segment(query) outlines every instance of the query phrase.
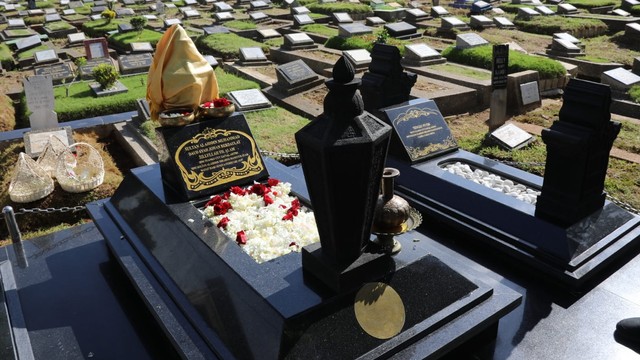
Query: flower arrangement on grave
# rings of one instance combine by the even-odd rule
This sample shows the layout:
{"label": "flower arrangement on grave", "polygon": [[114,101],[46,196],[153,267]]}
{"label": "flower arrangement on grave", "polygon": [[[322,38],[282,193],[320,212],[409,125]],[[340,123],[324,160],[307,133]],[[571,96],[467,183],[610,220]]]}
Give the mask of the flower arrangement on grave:
{"label": "flower arrangement on grave", "polygon": [[220,98],[216,98],[210,101],[205,102],[199,105],[199,115],[206,117],[223,117],[227,116],[231,114],[235,111],[235,106],[227,98],[222,97]]}
{"label": "flower arrangement on grave", "polygon": [[299,252],[302,247],[320,241],[313,213],[304,208],[296,197],[290,195],[291,184],[274,179],[269,179],[266,184],[256,183],[245,188],[234,186],[228,191],[220,195],[213,196],[205,205],[202,211],[205,218],[210,219],[224,234],[233,239],[241,246],[243,251],[254,258],[259,263],[268,261],[291,252]]}
{"label": "flower arrangement on grave", "polygon": [[[174,126],[185,125],[195,120],[194,112],[200,105],[209,100],[219,98],[219,93],[217,79],[213,70],[206,59],[202,56],[187,33],[180,25],[176,24],[167,29],[157,45],[153,60],[148,73],[146,98],[149,104],[151,118],[158,121],[164,126]],[[192,115],[174,115],[178,113],[182,114],[188,111]]]}

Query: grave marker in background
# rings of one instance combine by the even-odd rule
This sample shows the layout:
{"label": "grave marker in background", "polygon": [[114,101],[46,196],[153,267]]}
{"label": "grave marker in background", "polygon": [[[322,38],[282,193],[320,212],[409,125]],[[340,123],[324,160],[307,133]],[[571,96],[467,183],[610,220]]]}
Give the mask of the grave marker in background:
{"label": "grave marker in background", "polygon": [[31,76],[23,80],[25,95],[28,109],[30,113],[29,118],[30,126],[32,130],[44,130],[54,128],[58,126],[58,122],[57,115],[54,111],[54,102],[52,78],[49,76]]}

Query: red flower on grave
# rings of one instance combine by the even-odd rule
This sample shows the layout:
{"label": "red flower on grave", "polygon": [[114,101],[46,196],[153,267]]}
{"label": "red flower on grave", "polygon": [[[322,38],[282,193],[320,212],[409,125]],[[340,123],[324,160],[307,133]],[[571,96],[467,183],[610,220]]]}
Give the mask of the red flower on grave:
{"label": "red flower on grave", "polygon": [[243,196],[246,194],[246,190],[245,190],[238,186],[232,186],[230,189],[231,192],[237,195]]}
{"label": "red flower on grave", "polygon": [[217,215],[223,215],[227,213],[229,209],[233,208],[232,207],[231,203],[227,201],[224,201],[214,205],[214,214]]}
{"label": "red flower on grave", "polygon": [[236,241],[239,244],[243,245],[247,243],[247,237],[244,231],[245,230],[242,230],[237,232]]}
{"label": "red flower on grave", "polygon": [[279,184],[279,180],[278,179],[270,178],[267,181],[268,185],[271,186],[275,186]]}
{"label": "red flower on grave", "polygon": [[257,195],[262,195],[266,194],[270,192],[270,188],[264,185],[265,184],[259,184],[259,183],[251,186],[251,187],[249,190],[249,192]]}
{"label": "red flower on grave", "polygon": [[274,202],[273,198],[268,195],[270,194],[265,194],[264,193],[263,198],[265,205],[266,206],[274,203]]}
{"label": "red flower on grave", "polygon": [[288,212],[283,216],[282,220],[285,221],[289,220],[293,221],[294,216],[293,213],[289,212]]}
{"label": "red flower on grave", "polygon": [[220,196],[217,195],[213,197],[205,204],[205,208],[211,206],[213,206],[222,202],[223,198]]}
{"label": "red flower on grave", "polygon": [[214,99],[213,102],[214,107],[224,107],[230,105],[230,102],[225,98],[217,98],[219,99]]}
{"label": "red flower on grave", "polygon": [[226,216],[221,219],[220,220],[217,225],[218,228],[226,229],[227,226],[229,222],[230,221],[228,217],[227,218]]}

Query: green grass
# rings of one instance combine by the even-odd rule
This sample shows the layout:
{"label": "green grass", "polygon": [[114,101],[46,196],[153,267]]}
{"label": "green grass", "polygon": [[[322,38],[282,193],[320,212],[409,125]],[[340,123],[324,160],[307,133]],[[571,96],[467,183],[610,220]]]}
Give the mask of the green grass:
{"label": "green grass", "polygon": [[260,89],[260,85],[255,82],[235,75],[230,73],[225,72],[221,67],[217,67],[215,71],[218,84],[219,91],[221,96],[226,96],[227,93],[232,91],[248,89]]}
{"label": "green grass", "polygon": [[632,100],[637,103],[640,103],[640,85],[635,85],[633,86],[632,86],[628,93]]}
{"label": "green grass", "polygon": [[581,60],[596,63],[608,63],[612,61],[609,59],[599,57],[590,55],[587,55],[583,56],[579,56],[574,59]]}
{"label": "green grass", "polygon": [[640,154],[640,126],[636,123],[624,120],[620,121],[622,126],[621,130],[616,139],[614,143],[614,146],[624,150],[638,154]]}
{"label": "green grass", "polygon": [[50,49],[50,47],[44,44],[42,44],[38,46],[22,52],[18,54],[18,61],[28,59],[33,57],[36,52]]}
{"label": "green grass", "polygon": [[212,34],[212,35],[197,37],[196,44],[202,54],[209,55],[219,56],[225,59],[231,59],[238,58],[240,48],[247,47],[258,47],[262,48],[266,55],[270,48],[265,44],[249,39],[240,36],[232,33],[227,33],[225,34]]}
{"label": "green grass", "polygon": [[257,25],[254,23],[250,21],[246,20],[230,20],[232,21],[225,22],[224,25],[226,27],[238,30],[250,30],[257,29]]}
{"label": "green grass", "polygon": [[65,21],[56,21],[54,22],[46,23],[44,27],[50,31],[59,31],[64,30],[71,29],[74,27]]}
{"label": "green grass", "polygon": [[459,66],[452,64],[444,63],[446,64],[441,64],[430,66],[429,69],[444,72],[456,74],[465,76],[481,80],[491,80],[491,73],[484,72],[473,68]]}
{"label": "green grass", "polygon": [[58,3],[51,0],[45,0],[41,1],[37,1],[36,4],[36,8],[38,9],[51,8],[55,7],[55,3]]}
{"label": "green grass", "polygon": [[86,81],[75,83],[69,87],[69,97],[66,96],[66,86],[54,87],[55,106],[55,110],[60,121],[67,121],[92,117],[98,114],[110,114],[136,110],[136,100],[142,98],[146,98],[146,82],[147,74],[138,75],[120,78],[119,81],[127,87],[128,92],[104,97],[94,97],[89,85],[92,81]]}
{"label": "green grass", "polygon": [[162,36],[162,34],[152,30],[144,29],[141,31],[132,31],[121,33],[116,33],[112,35],[108,38],[108,41],[113,44],[122,48],[128,48],[127,45],[133,42],[148,42],[155,46],[158,42]]}
{"label": "green grass", "polygon": [[[524,54],[517,51],[509,50],[509,60],[508,73],[520,72],[526,70],[531,70],[538,71],[541,79],[551,79],[566,75],[566,69],[557,61],[544,57]],[[442,52],[442,56],[446,58],[450,61],[466,65],[478,67],[490,70],[492,67],[492,45],[484,45],[467,49],[460,49],[453,46],[448,47]]]}
{"label": "green grass", "polygon": [[13,60],[13,54],[11,50],[7,44],[3,42],[4,43],[0,43],[0,63],[1,61],[3,69],[8,69],[12,68]]}
{"label": "green grass", "polygon": [[75,21],[83,19],[86,19],[86,16],[81,14],[72,14],[74,15],[69,15],[65,16],[65,20],[66,19],[69,21]]}
{"label": "green grass", "polygon": [[17,36],[29,36],[34,34],[35,33],[31,30],[27,29],[11,29],[10,31]]}
{"label": "green grass", "polygon": [[25,16],[24,21],[27,26],[38,24],[43,24],[44,22],[44,15],[40,15],[42,16],[32,16],[26,17]]}
{"label": "green grass", "polygon": [[575,34],[584,31],[586,28],[592,31],[593,36],[603,35],[608,31],[608,27],[603,21],[596,19],[574,18],[558,16],[537,16],[530,20],[513,19],[513,23],[517,26],[518,30],[537,34],[550,35],[559,32],[567,32]]}
{"label": "green grass", "polygon": [[337,2],[333,3],[325,3],[327,4],[312,3],[305,6],[313,13],[319,13],[329,15],[331,15],[336,12],[346,12],[352,14],[361,14],[372,13],[372,10],[370,6],[363,4],[354,4],[346,2]]}
{"label": "green grass", "polygon": [[248,122],[252,132],[261,150],[263,150],[280,153],[298,153],[295,141],[294,134],[304,126],[309,123],[309,120],[278,107],[274,108],[260,111],[249,112],[245,113]]}
{"label": "green grass", "polygon": [[308,24],[310,25],[305,25],[301,27],[302,31],[329,37],[338,36],[338,31],[336,28],[332,28],[326,25],[320,24]]}
{"label": "green grass", "polygon": [[82,28],[83,32],[90,37],[102,37],[106,33],[112,31],[117,30],[118,24],[126,22],[125,20],[115,19],[110,22],[104,19],[100,19],[83,23]]}
{"label": "green grass", "polygon": [[279,38],[274,38],[266,40],[264,43],[269,46],[278,48],[284,44],[284,38],[282,37],[277,37]]}
{"label": "green grass", "polygon": [[617,6],[618,2],[611,0],[568,0],[567,3],[571,4],[577,8],[588,9],[599,7],[608,6]]}

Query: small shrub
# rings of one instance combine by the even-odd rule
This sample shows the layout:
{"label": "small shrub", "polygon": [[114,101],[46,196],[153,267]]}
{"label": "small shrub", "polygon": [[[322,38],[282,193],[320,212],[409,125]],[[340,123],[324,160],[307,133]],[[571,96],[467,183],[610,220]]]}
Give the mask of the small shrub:
{"label": "small shrub", "polygon": [[100,64],[93,69],[92,74],[96,81],[101,85],[102,89],[108,89],[112,87],[120,76],[116,69],[113,65],[107,64]]}
{"label": "small shrub", "polygon": [[640,85],[636,85],[632,86],[628,93],[632,100],[633,101],[637,103],[640,103]]}
{"label": "small shrub", "polygon": [[147,23],[147,19],[144,17],[140,16],[136,16],[132,18],[131,17],[130,23],[135,30],[139,32],[143,30],[143,29]]}
{"label": "small shrub", "polygon": [[105,9],[101,14],[101,16],[102,18],[107,20],[107,23],[110,23],[114,18],[115,20],[116,15],[115,11],[109,9]]}

